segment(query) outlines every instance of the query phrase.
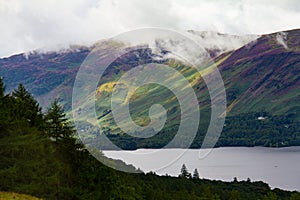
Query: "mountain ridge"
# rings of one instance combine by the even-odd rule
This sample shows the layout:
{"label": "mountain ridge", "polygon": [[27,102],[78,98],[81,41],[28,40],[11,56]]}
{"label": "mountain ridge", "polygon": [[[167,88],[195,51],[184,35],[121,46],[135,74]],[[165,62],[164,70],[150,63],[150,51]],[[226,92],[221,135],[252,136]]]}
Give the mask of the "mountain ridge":
{"label": "mountain ridge", "polygon": [[[286,48],[281,44],[277,43],[277,37],[279,33],[274,33],[270,35],[262,35],[251,47],[247,46],[242,47],[233,52],[227,59],[218,66],[222,74],[227,74],[230,70],[230,78],[224,77],[225,83],[225,87],[230,87],[231,82],[237,82],[236,78],[239,80],[241,85],[239,89],[246,86],[247,90],[240,91],[244,94],[238,98],[242,106],[237,106],[237,109],[245,109],[244,112],[255,111],[255,104],[253,109],[246,109],[245,104],[250,104],[249,100],[253,101],[258,98],[267,98],[261,101],[266,104],[280,101],[285,102],[283,99],[287,94],[291,94],[295,95],[288,100],[294,100],[295,101],[294,105],[298,112],[297,115],[299,115],[299,106],[297,106],[296,101],[300,100],[299,94],[291,90],[299,90],[300,78],[299,80],[300,72],[300,57],[299,44],[300,30],[293,30],[288,32],[287,44],[288,48]],[[271,111],[271,109],[265,108],[267,109],[261,108],[261,110]],[[277,108],[274,106],[273,111]],[[239,69],[242,73],[238,73]],[[233,85],[230,89],[234,89]]]}

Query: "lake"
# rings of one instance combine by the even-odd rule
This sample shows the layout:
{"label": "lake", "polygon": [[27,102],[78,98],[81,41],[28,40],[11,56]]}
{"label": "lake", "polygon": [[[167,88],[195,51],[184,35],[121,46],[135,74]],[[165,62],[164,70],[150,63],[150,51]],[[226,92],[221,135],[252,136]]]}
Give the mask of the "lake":
{"label": "lake", "polygon": [[165,175],[178,176],[183,162],[191,173],[197,168],[201,178],[228,181],[232,181],[235,177],[239,180],[245,180],[249,178],[253,181],[262,181],[267,183],[273,188],[279,188],[289,190],[296,190],[300,191],[300,146],[298,147],[272,148],[260,147],[228,147],[216,148],[210,151],[209,149],[203,149],[199,150],[193,149],[186,150],[182,149],[161,149],[157,150],[153,149],[139,149],[135,151],[105,151],[102,153],[111,158],[120,159],[129,164],[131,164],[145,172],[153,171],[160,175]]}

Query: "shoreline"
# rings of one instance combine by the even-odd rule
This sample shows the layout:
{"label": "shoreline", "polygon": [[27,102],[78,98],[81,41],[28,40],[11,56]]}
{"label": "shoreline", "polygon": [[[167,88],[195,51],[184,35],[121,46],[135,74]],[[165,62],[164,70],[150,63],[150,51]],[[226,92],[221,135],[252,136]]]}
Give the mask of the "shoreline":
{"label": "shoreline", "polygon": [[273,149],[277,149],[294,148],[299,148],[300,150],[300,145],[298,146],[287,146],[277,147],[259,146],[221,146],[210,148],[145,148],[127,149],[122,149],[118,150],[114,149],[102,149],[99,151],[129,151],[146,150],[157,150],[161,149],[170,150],[203,150],[212,149],[229,148],[260,148]]}

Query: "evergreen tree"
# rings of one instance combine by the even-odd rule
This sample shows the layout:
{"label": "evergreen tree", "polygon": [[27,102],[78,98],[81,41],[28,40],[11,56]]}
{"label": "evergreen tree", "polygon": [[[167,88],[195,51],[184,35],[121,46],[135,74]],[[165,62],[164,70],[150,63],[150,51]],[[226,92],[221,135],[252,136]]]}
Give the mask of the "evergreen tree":
{"label": "evergreen tree", "polygon": [[24,119],[32,126],[36,126],[40,127],[42,125],[43,119],[42,115],[41,108],[38,103],[33,97],[25,88],[22,84],[19,84],[18,88],[12,92],[12,97],[14,100],[14,105],[12,106],[13,112],[12,112],[17,119]]}
{"label": "evergreen tree", "polygon": [[237,177],[234,177],[233,181],[234,183],[238,183]]}
{"label": "evergreen tree", "polygon": [[200,178],[197,168],[196,168],[193,173],[193,178],[195,179],[199,179]]}
{"label": "evergreen tree", "polygon": [[179,176],[182,177],[187,178],[191,178],[191,174],[189,173],[187,168],[185,164],[183,164],[181,170],[181,172]]}
{"label": "evergreen tree", "polygon": [[59,104],[57,99],[55,99],[51,106],[47,111],[45,116],[47,127],[47,132],[50,138],[54,140],[56,144],[60,141],[65,140],[72,138],[74,132],[73,128],[67,118],[61,105]]}
{"label": "evergreen tree", "polygon": [[19,87],[12,92],[12,97],[17,98],[21,100],[25,100],[31,97],[31,95],[26,89],[23,84],[20,83],[18,86]]}
{"label": "evergreen tree", "polygon": [[72,125],[67,118],[61,105],[59,104],[57,99],[55,99],[51,106],[47,111],[45,115],[46,129],[46,135],[54,142],[56,158],[63,163],[59,169],[56,172],[59,178],[56,183],[56,187],[57,191],[56,196],[57,199],[63,199],[67,198],[63,195],[70,195],[72,194],[67,194],[69,190],[73,187],[76,181],[76,174],[74,174],[74,169],[75,163],[79,164],[79,151],[76,151],[80,148],[82,148],[82,146],[76,143],[76,139],[73,137],[75,132]]}
{"label": "evergreen tree", "polygon": [[74,137],[75,132],[74,128],[66,116],[63,109],[61,105],[59,104],[57,99],[55,99],[51,106],[47,111],[45,115],[46,129],[46,133],[55,143],[56,144],[61,144],[61,147],[65,149],[65,151],[69,153],[72,152],[76,152],[76,150],[84,148],[83,147],[83,145],[77,142],[77,141]]}

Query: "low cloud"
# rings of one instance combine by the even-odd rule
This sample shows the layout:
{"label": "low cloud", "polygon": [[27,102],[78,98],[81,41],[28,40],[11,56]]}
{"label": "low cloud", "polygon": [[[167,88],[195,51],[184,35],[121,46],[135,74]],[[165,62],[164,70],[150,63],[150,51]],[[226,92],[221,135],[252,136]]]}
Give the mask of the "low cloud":
{"label": "low cloud", "polygon": [[280,32],[276,34],[276,38],[277,42],[281,45],[286,49],[288,49],[287,42],[286,44],[287,40],[287,33],[283,32]]}
{"label": "low cloud", "polygon": [[300,3],[296,0],[289,0],[285,1],[277,0],[236,0],[222,1],[214,0],[210,1],[202,0],[142,0],[64,0],[60,1],[46,0],[41,1],[37,0],[0,0],[0,24],[1,28],[0,37],[0,57],[8,56],[12,54],[33,50],[39,48],[51,50],[55,50],[59,48],[64,48],[71,44],[91,44],[95,41],[101,39],[115,36],[117,34],[134,29],[148,27],[157,27],[181,30],[216,31],[224,33],[238,34],[263,34],[277,31],[281,31],[295,28],[299,28],[300,12]]}

